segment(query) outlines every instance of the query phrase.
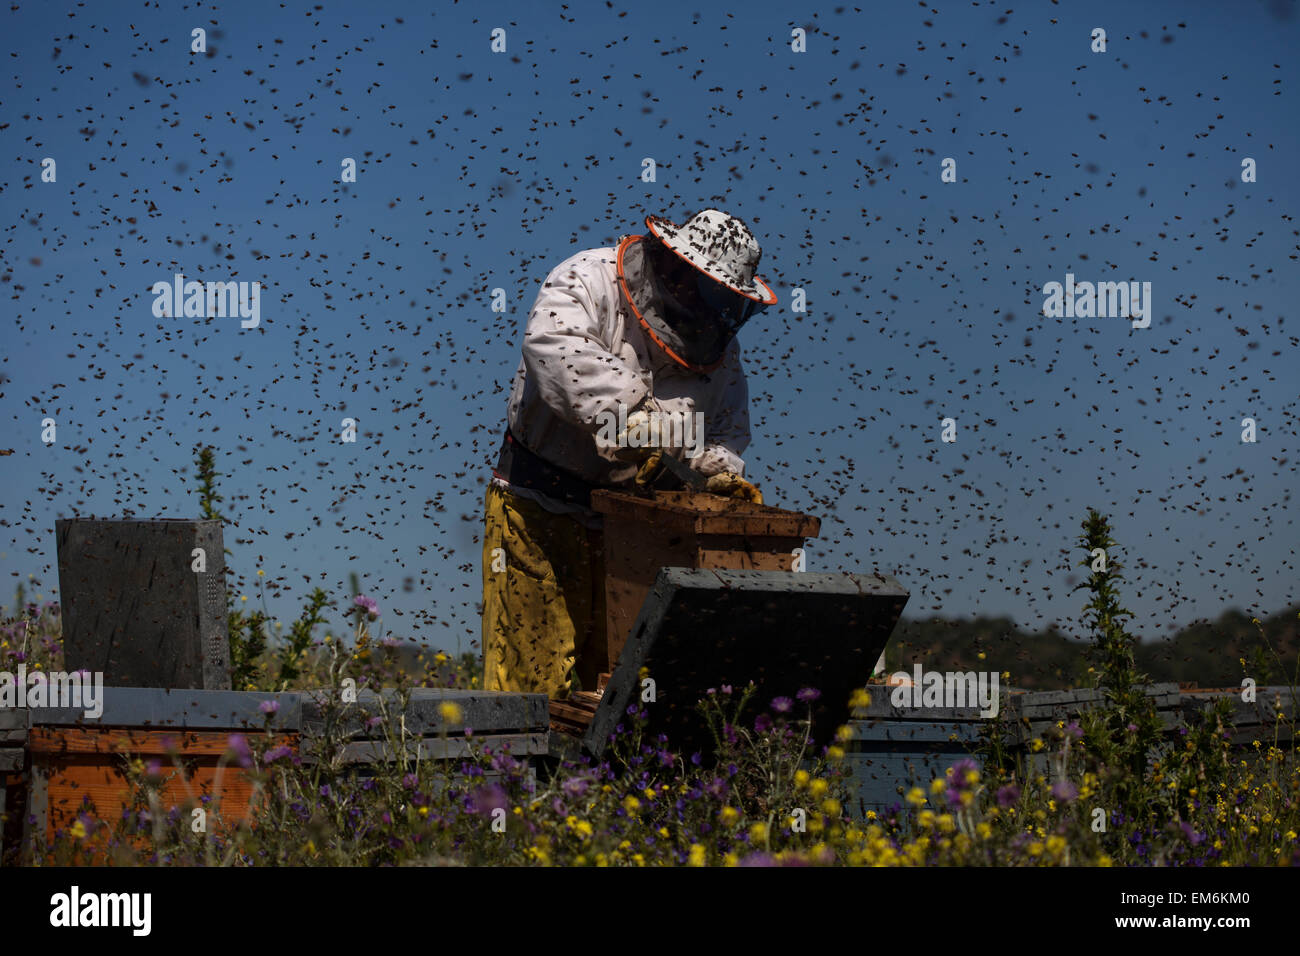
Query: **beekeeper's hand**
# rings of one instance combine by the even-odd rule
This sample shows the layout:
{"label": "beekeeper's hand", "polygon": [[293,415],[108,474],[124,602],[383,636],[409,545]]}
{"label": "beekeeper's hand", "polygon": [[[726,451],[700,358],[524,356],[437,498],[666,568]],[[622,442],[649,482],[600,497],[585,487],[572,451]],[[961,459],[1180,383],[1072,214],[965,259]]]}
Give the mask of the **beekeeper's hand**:
{"label": "beekeeper's hand", "polygon": [[661,463],[663,454],[663,449],[650,449],[650,454],[642,461],[634,482],[638,488],[647,489],[651,488],[658,477],[662,467]]}
{"label": "beekeeper's hand", "polygon": [[759,504],[763,504],[762,494],[756,486],[732,472],[724,472],[711,476],[708,480],[706,487],[708,492],[722,496],[737,498]]}
{"label": "beekeeper's hand", "polygon": [[[619,461],[631,463],[645,462],[653,453],[659,450],[658,446],[648,444],[651,433],[651,424],[659,418],[661,408],[652,397],[647,397],[633,410],[628,414],[625,429],[616,436],[616,446],[612,452],[614,458]],[[632,445],[633,438],[639,442],[645,441],[647,444]]]}

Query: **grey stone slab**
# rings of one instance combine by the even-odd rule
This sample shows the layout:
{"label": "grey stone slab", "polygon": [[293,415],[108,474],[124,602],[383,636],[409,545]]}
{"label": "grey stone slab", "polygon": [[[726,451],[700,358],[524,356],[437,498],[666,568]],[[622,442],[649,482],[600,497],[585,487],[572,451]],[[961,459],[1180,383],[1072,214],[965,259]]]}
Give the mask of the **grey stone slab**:
{"label": "grey stone slab", "polygon": [[[406,707],[400,713],[405,719],[405,730],[415,735],[461,734],[466,726],[478,733],[505,731],[544,731],[550,725],[546,695],[459,689],[419,688],[412,691]],[[371,716],[381,716],[380,696],[371,691],[360,691],[354,704],[342,705],[339,714],[341,731],[370,737],[379,731],[367,732],[364,723]],[[321,734],[326,719],[328,695],[327,691],[312,691],[303,693],[302,708],[303,732]],[[448,723],[440,713],[444,702],[454,703],[462,713],[459,723]],[[396,691],[386,690],[382,693],[384,705],[390,714],[397,715],[400,702]]]}
{"label": "grey stone slab", "polygon": [[[25,757],[25,750],[21,748],[0,747],[0,772],[16,772],[23,770]],[[1,810],[4,804],[0,803]]]}
{"label": "grey stone slab", "polygon": [[[794,697],[805,686],[821,692],[813,707],[813,745],[824,745],[850,716],[848,702],[854,690],[865,685],[908,599],[908,592],[891,578],[877,575],[663,568],[648,595],[584,739],[584,746],[590,753],[601,754],[630,704],[642,702],[641,667],[646,667],[655,683],[656,702],[647,705],[650,734],[667,733],[671,745],[687,752],[712,749],[712,741],[695,707],[711,687],[759,685],[756,706],[765,710],[774,696]],[[795,713],[805,715],[808,705],[799,702]]]}
{"label": "grey stone slab", "polygon": [[853,749],[870,748],[877,745],[890,745],[901,742],[914,743],[927,742],[948,745],[979,744],[985,725],[973,722],[891,721],[854,721],[849,724],[855,735],[847,745]]}
{"label": "grey stone slab", "polygon": [[[429,737],[406,741],[404,760],[439,760],[462,759],[481,754],[490,749],[491,753],[508,753],[519,760],[548,753],[549,746],[548,733],[532,733],[462,737]],[[364,740],[343,746],[343,764],[375,764],[400,759],[398,754],[383,741]],[[304,743],[303,761],[310,764],[316,757],[309,744]]]}
{"label": "grey stone slab", "polygon": [[270,717],[270,727],[283,731],[297,731],[301,724],[300,694],[292,692],[280,693],[122,687],[104,687],[103,714],[97,719],[86,717],[84,709],[32,708],[28,710],[30,726],[102,726],[144,728],[172,727],[194,729],[261,729],[267,725],[267,716],[259,710],[263,702],[273,700],[279,704],[279,710]]}
{"label": "grey stone slab", "polygon": [[[230,689],[230,675],[223,539],[221,521],[176,519],[114,520],[75,518],[56,520],[56,531],[65,660],[68,669],[102,672],[107,685],[148,687]],[[194,548],[204,550],[207,568],[202,572],[192,570]]]}

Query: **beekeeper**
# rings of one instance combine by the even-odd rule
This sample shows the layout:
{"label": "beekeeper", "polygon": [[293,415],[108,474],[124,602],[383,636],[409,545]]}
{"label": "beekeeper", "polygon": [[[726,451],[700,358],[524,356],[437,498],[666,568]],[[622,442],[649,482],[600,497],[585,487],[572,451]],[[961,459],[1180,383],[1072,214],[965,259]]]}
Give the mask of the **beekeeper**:
{"label": "beekeeper", "polygon": [[[672,455],[708,479],[709,491],[762,501],[755,487],[744,479],[743,453],[750,441],[747,387],[735,334],[753,315],[778,301],[773,291],[755,272],[761,256],[760,245],[742,220],[716,209],[704,209],[679,226],[655,215],[646,217],[647,234],[622,236],[616,246],[581,251],[562,262],[547,276],[531,310],[508,404],[506,433],[487,493],[483,564],[483,639],[486,689],[566,696],[574,689],[594,690],[604,657],[604,605],[600,515],[590,509],[592,489],[630,486],[653,453]],[[645,429],[655,422],[703,422],[703,436],[678,428]],[[611,442],[609,422],[627,423]],[[645,447],[645,435],[657,436],[656,447]]]}

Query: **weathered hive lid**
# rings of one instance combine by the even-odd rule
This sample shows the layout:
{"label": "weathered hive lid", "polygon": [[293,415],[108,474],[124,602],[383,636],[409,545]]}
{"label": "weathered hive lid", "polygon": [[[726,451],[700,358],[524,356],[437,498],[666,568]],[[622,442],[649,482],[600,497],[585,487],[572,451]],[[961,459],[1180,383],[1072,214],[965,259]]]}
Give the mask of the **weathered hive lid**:
{"label": "weathered hive lid", "polygon": [[[684,753],[711,748],[711,736],[694,706],[713,689],[730,684],[738,691],[752,680],[760,688],[750,721],[778,695],[794,699],[800,689],[811,686],[821,693],[813,707],[813,741],[818,745],[830,743],[836,729],[849,720],[849,700],[855,689],[864,687],[910,596],[895,579],[882,575],[663,568],[647,598],[584,739],[584,748],[599,756],[630,705],[641,703],[641,667],[646,667],[655,684],[656,701],[647,705],[650,734],[667,733],[670,747]],[[795,714],[805,715],[807,705],[799,702]]]}

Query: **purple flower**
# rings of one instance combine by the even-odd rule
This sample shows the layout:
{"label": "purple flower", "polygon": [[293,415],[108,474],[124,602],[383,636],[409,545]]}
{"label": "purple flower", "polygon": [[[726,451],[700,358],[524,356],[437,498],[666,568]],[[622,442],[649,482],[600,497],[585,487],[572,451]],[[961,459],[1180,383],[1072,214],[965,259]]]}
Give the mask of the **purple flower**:
{"label": "purple flower", "polygon": [[771,703],[771,709],[778,713],[786,713],[791,710],[793,703],[790,698],[784,696],[780,696],[773,699]]}
{"label": "purple flower", "polygon": [[1061,802],[1069,802],[1074,800],[1078,795],[1078,788],[1072,781],[1066,780],[1061,780],[1052,785],[1051,791],[1054,797]]}
{"label": "purple flower", "polygon": [[503,787],[495,783],[480,786],[474,792],[471,799],[472,812],[479,815],[490,815],[497,809],[506,809],[508,802],[508,797]]}
{"label": "purple flower", "polygon": [[412,790],[418,785],[418,776],[414,773],[406,773],[402,779],[402,784],[405,789]]}
{"label": "purple flower", "polygon": [[1020,788],[1014,784],[1008,784],[999,789],[996,796],[996,801],[999,807],[1009,807],[1017,803],[1020,797]]}
{"label": "purple flower", "polygon": [[960,790],[967,788],[966,778],[970,771],[978,771],[978,766],[975,761],[969,758],[963,758],[953,765],[950,781],[950,787]]}
{"label": "purple flower", "polygon": [[279,708],[279,701],[271,699],[262,701],[259,705],[259,710],[266,715],[272,715],[278,712]]}
{"label": "purple flower", "polygon": [[264,762],[269,764],[288,757],[292,756],[292,751],[290,747],[283,745],[279,745],[267,751],[264,757]]}
{"label": "purple flower", "polygon": [[247,767],[251,766],[252,760],[251,750],[245,737],[239,734],[229,735],[228,742],[228,749],[234,753],[236,759],[241,767]]}
{"label": "purple flower", "polygon": [[760,733],[765,733],[770,730],[773,725],[772,719],[767,714],[760,714],[755,720],[754,727],[756,732]]}
{"label": "purple flower", "polygon": [[820,696],[820,691],[810,687],[801,689],[796,695],[798,700],[810,703],[817,700]]}
{"label": "purple flower", "polygon": [[580,799],[589,790],[590,782],[588,779],[580,777],[571,777],[564,780],[562,784],[562,789],[565,795],[572,799]]}
{"label": "purple flower", "polygon": [[731,695],[733,690],[732,685],[725,685],[725,684],[721,686],[721,692],[725,695]]}
{"label": "purple flower", "polygon": [[1194,846],[1198,845],[1204,841],[1204,836],[1198,832],[1189,824],[1185,822],[1180,822],[1180,827],[1184,835],[1191,843]]}
{"label": "purple flower", "polygon": [[354,606],[364,611],[369,619],[373,621],[380,616],[378,606],[376,602],[368,596],[358,595],[354,600]]}

